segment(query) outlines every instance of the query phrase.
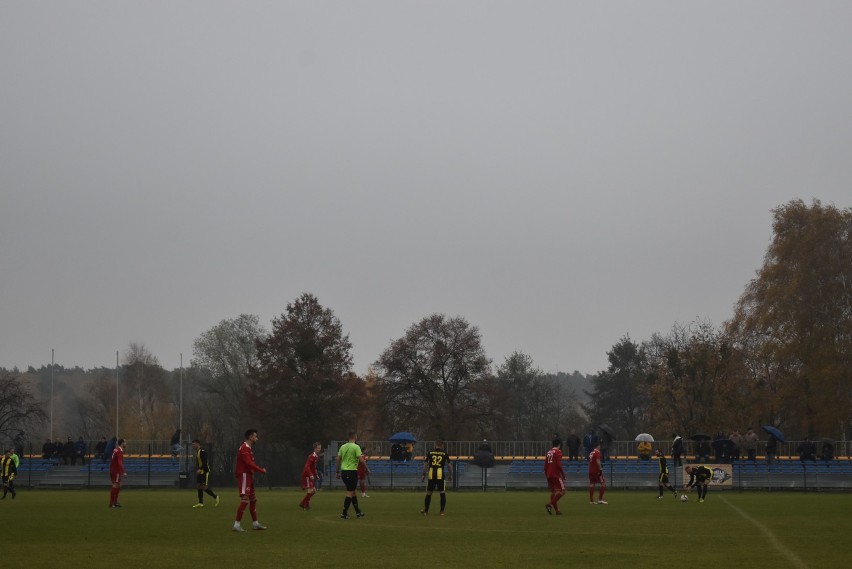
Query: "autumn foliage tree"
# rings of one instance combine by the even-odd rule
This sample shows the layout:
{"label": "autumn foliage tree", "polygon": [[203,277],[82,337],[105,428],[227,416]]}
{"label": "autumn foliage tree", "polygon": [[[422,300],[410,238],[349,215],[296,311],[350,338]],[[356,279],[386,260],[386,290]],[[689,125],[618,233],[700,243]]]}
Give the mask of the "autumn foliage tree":
{"label": "autumn foliage tree", "polygon": [[286,306],[286,312],[273,320],[271,334],[257,341],[257,363],[251,367],[248,386],[249,404],[264,430],[266,439],[284,441],[303,449],[309,449],[312,442],[344,439],[348,430],[355,427],[364,384],[352,371],[352,345],[333,311],[322,306],[314,295],[305,293]]}
{"label": "autumn foliage tree", "polygon": [[420,437],[433,437],[457,441],[464,436],[476,436],[479,420],[486,411],[484,389],[491,379],[490,364],[482,346],[479,330],[461,317],[449,318],[442,314],[431,314],[409,328],[402,337],[394,341],[382,354],[374,366],[379,377],[378,384],[397,427],[418,430]]}
{"label": "autumn foliage tree", "polygon": [[852,209],[841,210],[816,200],[809,206],[800,200],[794,200],[773,210],[773,238],[757,276],[748,285],[740,299],[728,328],[749,360],[756,386],[767,390],[768,404],[764,412],[764,419],[804,437],[825,436],[847,437],[852,421]]}

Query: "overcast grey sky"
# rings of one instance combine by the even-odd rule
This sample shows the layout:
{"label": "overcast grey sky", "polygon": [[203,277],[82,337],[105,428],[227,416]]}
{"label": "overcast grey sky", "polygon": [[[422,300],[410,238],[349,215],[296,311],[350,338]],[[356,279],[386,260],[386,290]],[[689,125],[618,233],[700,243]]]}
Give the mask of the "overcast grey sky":
{"label": "overcast grey sky", "polygon": [[339,317],[354,346],[355,370],[361,374],[404,329],[434,311],[464,317],[480,329],[487,354],[498,364],[515,349],[527,352],[543,370],[595,372],[607,368],[606,352],[626,333],[638,341],[700,317],[721,324],[761,263],[771,236],[771,209],[794,198],[852,206],[852,1],[617,2],[529,1],[62,1],[0,0],[0,367],[49,364],[51,347],[63,366],[112,366],[130,342],[143,342],[169,370],[190,361],[193,340],[220,320],[251,312],[267,324],[302,292],[312,292]]}

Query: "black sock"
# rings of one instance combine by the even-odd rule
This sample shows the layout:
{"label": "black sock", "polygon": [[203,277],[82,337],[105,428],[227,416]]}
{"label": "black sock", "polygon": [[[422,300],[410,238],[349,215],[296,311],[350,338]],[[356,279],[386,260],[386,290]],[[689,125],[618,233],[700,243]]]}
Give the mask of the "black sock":
{"label": "black sock", "polygon": [[212,490],[208,488],[206,491],[206,493],[215,499],[217,496]]}
{"label": "black sock", "polygon": [[351,503],[352,503],[352,498],[348,496],[344,499],[343,514],[347,514]]}
{"label": "black sock", "polygon": [[440,510],[442,513],[445,509],[446,503],[446,496],[443,492],[440,495]]}
{"label": "black sock", "polygon": [[198,503],[203,503],[203,490],[199,489],[197,491],[198,499]]}
{"label": "black sock", "polygon": [[424,503],[424,509],[427,513],[428,512],[430,507],[431,501],[431,496],[432,495],[428,494],[425,496]]}
{"label": "black sock", "polygon": [[663,495],[663,486],[661,485],[658,486],[659,496],[662,497]]}
{"label": "black sock", "polygon": [[357,514],[361,513],[358,503],[357,496],[353,496],[351,500],[352,505],[354,508]]}

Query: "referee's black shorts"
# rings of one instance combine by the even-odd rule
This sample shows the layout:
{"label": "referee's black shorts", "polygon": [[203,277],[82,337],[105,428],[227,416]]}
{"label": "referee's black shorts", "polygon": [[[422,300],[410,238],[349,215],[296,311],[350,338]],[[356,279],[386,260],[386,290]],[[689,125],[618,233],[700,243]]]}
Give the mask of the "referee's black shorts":
{"label": "referee's black shorts", "polygon": [[341,470],[341,479],[345,485],[347,491],[351,492],[356,490],[358,482],[357,470]]}

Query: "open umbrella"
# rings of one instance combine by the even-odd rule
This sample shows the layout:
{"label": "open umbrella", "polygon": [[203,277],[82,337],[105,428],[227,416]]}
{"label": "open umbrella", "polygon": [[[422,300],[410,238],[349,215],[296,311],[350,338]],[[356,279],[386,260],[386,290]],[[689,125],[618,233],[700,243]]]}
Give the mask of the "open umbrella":
{"label": "open umbrella", "polygon": [[637,435],[635,439],[635,441],[644,442],[655,442],[653,436],[647,433],[642,433],[638,435]]}
{"label": "open umbrella", "polygon": [[766,432],[774,437],[781,442],[786,442],[784,435],[780,430],[775,427],[771,425],[763,425],[761,428]]}
{"label": "open umbrella", "polygon": [[412,433],[408,432],[399,432],[392,435],[388,440],[390,442],[409,442],[413,443],[417,441],[416,437]]}
{"label": "open umbrella", "polygon": [[695,441],[710,440],[711,440],[712,436],[706,433],[696,433],[691,436],[691,440]]}
{"label": "open umbrella", "polygon": [[613,429],[609,426],[606,424],[601,424],[600,426],[599,424],[599,429],[606,434],[612,439],[616,438],[615,437],[615,433]]}

